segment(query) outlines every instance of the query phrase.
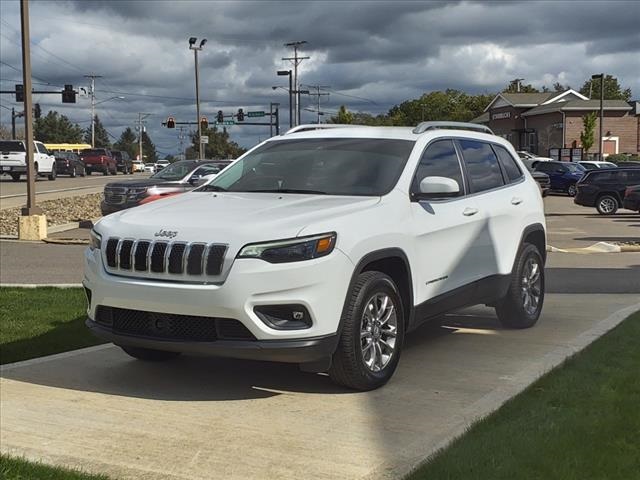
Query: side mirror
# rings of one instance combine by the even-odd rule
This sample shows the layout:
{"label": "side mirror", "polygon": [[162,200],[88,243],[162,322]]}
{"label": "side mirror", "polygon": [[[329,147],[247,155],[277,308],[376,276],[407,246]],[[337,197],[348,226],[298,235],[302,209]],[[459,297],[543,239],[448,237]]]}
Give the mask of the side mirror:
{"label": "side mirror", "polygon": [[460,192],[460,187],[457,181],[447,177],[429,176],[422,179],[419,185],[419,193],[415,195],[418,199],[423,198],[444,198],[457,196]]}

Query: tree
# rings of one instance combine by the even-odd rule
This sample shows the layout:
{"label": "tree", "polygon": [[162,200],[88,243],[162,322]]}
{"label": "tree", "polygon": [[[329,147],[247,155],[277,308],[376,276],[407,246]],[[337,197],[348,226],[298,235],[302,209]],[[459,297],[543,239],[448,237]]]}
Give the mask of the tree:
{"label": "tree", "polygon": [[[235,142],[231,141],[228,131],[224,128],[220,131],[214,124],[202,130],[202,135],[209,136],[209,143],[205,144],[204,155],[206,159],[231,159],[236,158],[246,151]],[[187,149],[186,154],[186,159],[194,159],[199,157],[198,138],[197,132],[191,133],[192,146]]]}
{"label": "tree", "polygon": [[71,122],[65,115],[61,115],[56,111],[50,110],[45,117],[38,118],[34,122],[34,139],[40,141],[50,143],[82,143],[82,128],[78,125]]}
{"label": "tree", "polygon": [[122,133],[118,141],[113,145],[113,149],[127,152],[131,159],[135,159],[138,154],[138,143],[136,135],[130,127],[127,127]]}
{"label": "tree", "polygon": [[335,123],[340,124],[352,124],[353,122],[353,114],[347,110],[345,106],[341,105],[338,112]]}
{"label": "tree", "polygon": [[[109,139],[109,135],[101,122],[97,114],[94,119],[95,148],[111,148],[111,143]],[[86,143],[91,144],[91,125],[89,125],[85,132],[84,139]]]}
{"label": "tree", "polygon": [[[630,87],[623,90],[617,78],[610,75],[606,75],[604,81],[604,99],[609,100],[623,100],[628,101],[631,99],[632,93]],[[590,98],[596,99],[600,99],[600,89],[601,81],[598,77],[597,79],[590,79],[586,80],[580,90],[580,93]]]}
{"label": "tree", "polygon": [[142,161],[147,162],[151,162],[155,163],[158,159],[158,157],[155,146],[146,132],[147,131],[143,131],[142,136],[142,143],[143,157]]}
{"label": "tree", "polygon": [[580,135],[580,140],[585,154],[587,154],[589,150],[594,144],[594,132],[597,115],[596,111],[583,116],[583,130]]}

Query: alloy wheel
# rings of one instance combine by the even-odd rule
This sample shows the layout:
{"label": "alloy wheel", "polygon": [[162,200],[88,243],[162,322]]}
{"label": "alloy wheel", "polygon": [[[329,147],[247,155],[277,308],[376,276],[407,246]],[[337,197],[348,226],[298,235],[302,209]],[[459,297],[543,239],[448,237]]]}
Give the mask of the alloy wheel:
{"label": "alloy wheel", "polygon": [[600,209],[603,213],[608,214],[609,214],[616,210],[616,204],[615,200],[610,197],[605,197],[600,200]]}
{"label": "alloy wheel", "polygon": [[541,285],[542,281],[541,274],[541,267],[537,259],[533,256],[529,256],[525,263],[523,270],[521,282],[521,295],[523,307],[528,315],[534,315],[538,308],[541,296]]}
{"label": "alloy wheel", "polygon": [[363,361],[366,367],[373,372],[380,372],[389,364],[396,350],[397,334],[397,311],[391,297],[384,293],[377,293],[369,299],[362,314],[361,325],[360,343]]}

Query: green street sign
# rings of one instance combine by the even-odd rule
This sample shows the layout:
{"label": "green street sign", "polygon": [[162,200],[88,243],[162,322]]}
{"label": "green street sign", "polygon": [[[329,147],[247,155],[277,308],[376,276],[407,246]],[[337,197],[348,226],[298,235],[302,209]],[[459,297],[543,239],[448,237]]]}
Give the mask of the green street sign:
{"label": "green street sign", "polygon": [[233,120],[226,120],[222,122],[217,122],[214,124],[219,125],[235,125],[236,122]]}
{"label": "green street sign", "polygon": [[254,111],[252,112],[250,111],[246,113],[247,117],[263,117],[265,116],[265,112],[263,111]]}

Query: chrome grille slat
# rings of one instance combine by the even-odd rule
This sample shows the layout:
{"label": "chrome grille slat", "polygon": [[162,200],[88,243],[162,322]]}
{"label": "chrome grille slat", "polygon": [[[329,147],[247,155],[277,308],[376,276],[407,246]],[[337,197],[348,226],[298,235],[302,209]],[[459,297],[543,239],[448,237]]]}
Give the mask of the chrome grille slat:
{"label": "chrome grille slat", "polygon": [[158,278],[175,279],[181,281],[192,281],[201,277],[205,282],[207,277],[214,277],[221,274],[227,246],[222,244],[198,242],[185,242],[179,241],[173,242],[161,240],[155,241],[139,239],[113,237],[108,239],[104,252],[107,270],[126,276],[137,276],[141,278]]}

